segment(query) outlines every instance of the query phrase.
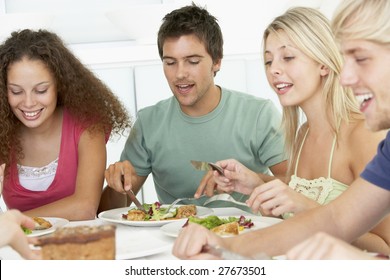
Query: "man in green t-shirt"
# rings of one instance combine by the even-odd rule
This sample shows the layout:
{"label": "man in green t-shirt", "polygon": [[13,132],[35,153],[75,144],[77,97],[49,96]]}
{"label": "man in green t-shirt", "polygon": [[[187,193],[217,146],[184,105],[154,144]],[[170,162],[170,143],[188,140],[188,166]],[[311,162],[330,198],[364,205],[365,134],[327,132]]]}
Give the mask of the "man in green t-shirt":
{"label": "man in green t-shirt", "polygon": [[[214,180],[211,172],[206,174],[193,168],[190,161],[195,160],[213,162],[229,158],[236,159],[255,172],[265,181],[271,175],[283,177],[286,172],[286,162],[283,137],[280,130],[281,116],[275,105],[271,101],[228,89],[215,85],[214,78],[220,68],[223,55],[223,40],[221,31],[216,19],[205,10],[193,4],[173,11],[165,16],[158,34],[158,50],[163,63],[164,73],[174,96],[138,112],[137,119],[126,143],[119,162],[110,165],[106,172],[106,179],[109,186],[104,192],[101,206],[99,211],[110,208],[124,206],[123,202],[125,190],[132,189],[135,194],[140,190],[148,175],[152,173],[158,198],[162,203],[170,203],[179,197],[191,197],[204,191],[210,196]],[[247,196],[233,192],[234,199],[245,202]],[[227,202],[220,203],[214,202],[211,207],[229,206]],[[202,197],[195,203],[201,206],[206,198]],[[116,195],[111,189],[118,191]]]}

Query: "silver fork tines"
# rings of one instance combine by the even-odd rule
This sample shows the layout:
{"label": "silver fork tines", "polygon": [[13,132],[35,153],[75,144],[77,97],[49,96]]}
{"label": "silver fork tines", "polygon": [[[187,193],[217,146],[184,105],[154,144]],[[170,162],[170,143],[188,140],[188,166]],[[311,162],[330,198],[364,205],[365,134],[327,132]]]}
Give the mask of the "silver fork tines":
{"label": "silver fork tines", "polygon": [[198,198],[190,197],[192,198],[179,198],[177,199],[172,203],[171,204],[166,211],[168,213],[170,209],[176,205],[181,201],[186,200],[190,200],[188,201],[200,199],[201,197],[205,196],[204,194],[202,195]]}

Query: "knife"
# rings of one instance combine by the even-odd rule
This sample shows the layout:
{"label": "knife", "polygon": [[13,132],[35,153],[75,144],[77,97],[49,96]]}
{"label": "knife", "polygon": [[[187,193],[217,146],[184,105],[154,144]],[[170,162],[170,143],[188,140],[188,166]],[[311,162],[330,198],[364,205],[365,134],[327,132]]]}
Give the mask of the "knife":
{"label": "knife", "polygon": [[137,209],[142,210],[140,211],[146,212],[146,211],[142,205],[136,197],[136,196],[132,190],[128,190],[130,191],[126,191],[126,192],[130,198],[132,202],[136,205]]}
{"label": "knife", "polygon": [[[133,191],[130,189],[131,190],[127,191],[126,192],[132,202],[136,205],[137,209],[142,210],[140,211],[146,212],[146,211],[143,206],[139,201]],[[124,175],[121,175],[121,182],[124,183]]]}
{"label": "knife", "polygon": [[214,163],[210,162],[200,161],[191,160],[191,163],[197,171],[198,170],[205,171],[214,170],[219,171],[217,172],[221,175],[224,175],[223,168],[222,168]]}

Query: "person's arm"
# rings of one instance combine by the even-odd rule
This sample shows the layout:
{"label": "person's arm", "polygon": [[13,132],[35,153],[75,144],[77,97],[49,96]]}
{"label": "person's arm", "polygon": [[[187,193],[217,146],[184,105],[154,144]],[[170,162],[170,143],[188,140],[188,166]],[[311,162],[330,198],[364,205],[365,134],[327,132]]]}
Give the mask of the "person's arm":
{"label": "person's arm", "polygon": [[[3,163],[2,165],[1,163],[0,170],[0,197],[1,199],[3,188],[4,172],[5,170],[5,163]],[[0,213],[4,211],[3,210],[0,206]]]}
{"label": "person's arm", "polygon": [[[376,155],[379,142],[385,138],[387,132],[385,131],[373,132],[368,129],[364,121],[361,121],[353,130],[349,135],[348,144],[349,149],[350,167],[354,176],[354,179],[358,178],[365,167],[372,159]],[[390,254],[390,216],[387,217],[369,232],[363,235],[354,241],[353,244],[359,248],[371,252],[375,252],[382,253],[387,255]],[[364,149],[360,148],[364,146]]]}
{"label": "person's arm", "polygon": [[325,259],[330,260],[328,259],[342,260],[340,259],[353,260],[363,260],[376,259],[376,257],[365,252],[357,248],[342,240],[341,240],[322,232],[320,232],[295,246],[286,253],[287,259],[303,260],[307,260],[311,259],[316,260]]}
{"label": "person's arm", "polygon": [[29,243],[35,243],[35,238],[28,239],[21,227],[22,226],[33,230],[35,223],[31,218],[24,215],[18,210],[10,210],[0,215],[0,247],[8,245],[18,252],[23,258],[28,259],[40,259],[40,254],[34,251],[29,247]]}
{"label": "person's arm", "polygon": [[268,100],[264,105],[259,112],[258,117],[254,122],[255,125],[256,139],[258,139],[256,146],[257,151],[256,153],[256,157],[267,166],[272,173],[272,175],[259,173],[258,174],[263,182],[268,182],[275,179],[279,179],[286,183],[286,178],[288,165],[288,161],[285,148],[285,134],[281,126],[282,116],[272,101]]}
{"label": "person's arm", "polygon": [[382,218],[390,212],[390,192],[359,178],[342,194],[338,198],[326,205],[302,212],[293,217],[275,225],[259,230],[246,233],[235,237],[229,238],[229,242],[224,242],[222,238],[218,238],[210,232],[196,232],[186,231],[181,234],[175,243],[173,252],[176,256],[188,258],[199,255],[204,244],[218,244],[232,251],[248,256],[252,256],[257,253],[263,252],[271,256],[283,255],[292,247],[308,238],[317,232],[322,231],[344,240],[350,242],[371,229]]}
{"label": "person's arm", "polygon": [[259,252],[263,251],[271,255],[278,255],[285,254],[288,249],[319,231],[323,231],[342,239],[351,242],[359,236],[365,233],[375,226],[378,221],[390,212],[390,192],[374,185],[359,177],[343,194],[341,194],[338,198],[326,205],[302,212],[293,217],[278,224],[260,231],[250,232],[244,235],[237,237],[235,241],[229,243],[231,250],[250,255],[253,250]]}
{"label": "person's arm", "polygon": [[46,216],[61,217],[70,220],[87,220],[95,218],[100,198],[103,185],[105,165],[106,165],[106,145],[104,133],[96,133],[92,134],[87,129],[81,135],[78,147],[78,165],[75,191],[72,195],[48,204],[25,212],[26,215],[33,216]]}
{"label": "person's arm", "polygon": [[288,163],[287,160],[286,160],[279,163],[269,167],[273,175],[273,176],[261,173],[258,174],[261,179],[265,182],[268,182],[275,179],[279,179],[284,182],[286,182],[287,167]]}
{"label": "person's arm", "polygon": [[4,177],[5,164],[1,164],[0,169],[0,198],[2,193],[3,187],[3,177],[4,179],[3,175]]}
{"label": "person's arm", "polygon": [[388,255],[390,254],[390,215],[388,215],[376,226],[369,232],[364,234],[352,242],[353,245],[363,250],[370,252],[375,252],[383,254]]}

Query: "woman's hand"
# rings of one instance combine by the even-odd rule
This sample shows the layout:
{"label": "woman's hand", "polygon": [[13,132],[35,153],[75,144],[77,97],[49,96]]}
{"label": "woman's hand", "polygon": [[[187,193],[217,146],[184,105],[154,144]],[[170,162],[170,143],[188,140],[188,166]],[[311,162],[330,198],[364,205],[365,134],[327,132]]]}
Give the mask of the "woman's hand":
{"label": "woman's hand", "polygon": [[237,192],[249,195],[255,187],[265,182],[259,177],[259,175],[252,171],[236,160],[232,159],[217,161],[216,164],[223,168],[224,174],[222,175],[216,171],[208,171],[202,179],[194,196],[199,197],[203,194],[209,196],[213,196],[215,192],[222,193],[228,193]]}
{"label": "woman's hand", "polygon": [[220,166],[224,169],[224,175],[220,175],[217,171],[213,173],[215,182],[216,182],[218,191],[227,193],[238,192],[248,195],[252,193],[253,189],[260,184],[264,183],[261,179],[258,174],[251,170],[246,167],[235,159],[229,159],[225,160],[219,161],[215,163]]}
{"label": "woman's hand", "polygon": [[279,216],[285,213],[291,212],[296,213],[312,208],[317,207],[318,203],[307,197],[297,192],[280,180],[278,179],[269,182],[261,185],[254,189],[254,190],[247,201],[248,206],[252,209],[255,213],[259,211],[265,215]]}
{"label": "woman's hand", "polygon": [[33,243],[37,240],[34,238],[29,239],[25,234],[21,227],[22,226],[30,229],[34,228],[35,222],[29,217],[23,214],[17,210],[10,210],[0,215],[0,247],[8,245],[18,252],[23,258],[28,259],[40,259],[40,254],[36,251],[31,250],[28,243]]}
{"label": "woman's hand", "polygon": [[206,245],[218,246],[225,247],[224,241],[223,239],[201,225],[190,223],[185,227],[183,228],[176,240],[173,247],[172,253],[177,257],[181,259],[216,259],[217,257],[213,255],[202,252],[203,246]]}

